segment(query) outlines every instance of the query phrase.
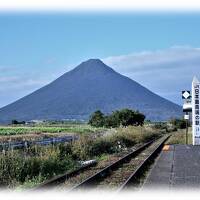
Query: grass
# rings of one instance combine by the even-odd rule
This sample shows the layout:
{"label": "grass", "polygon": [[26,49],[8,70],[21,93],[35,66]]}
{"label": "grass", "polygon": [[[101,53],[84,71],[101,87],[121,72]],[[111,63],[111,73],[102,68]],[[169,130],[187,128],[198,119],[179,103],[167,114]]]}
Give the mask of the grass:
{"label": "grass", "polygon": [[[20,150],[10,151],[0,154],[0,185],[13,188],[24,188],[31,187],[48,179],[55,175],[64,173],[69,170],[71,170],[79,165],[78,161],[90,159],[95,159],[99,161],[107,159],[109,155],[123,150],[136,144],[141,144],[147,142],[160,136],[163,134],[160,130],[148,127],[134,127],[130,126],[125,128],[119,128],[103,136],[90,134],[85,133],[80,135],[80,139],[73,142],[74,143],[63,144],[52,146],[43,147],[37,146],[30,147],[26,149]],[[25,127],[17,127],[22,129]],[[16,130],[16,127],[13,128]]]}
{"label": "grass", "polygon": [[63,153],[63,149],[60,145],[58,146],[49,146],[45,148],[35,146],[25,150],[8,151],[0,154],[0,187],[8,187],[12,188],[16,187],[20,185],[28,185],[30,186],[36,183],[41,182],[53,176],[73,169],[79,165],[72,157],[72,156],[66,153],[67,152]]}
{"label": "grass", "polygon": [[28,134],[32,134],[49,133],[59,133],[63,132],[72,133],[81,133],[79,134],[86,133],[91,132],[91,133],[103,130],[105,129],[99,128],[95,128],[85,124],[86,125],[75,125],[64,127],[46,127],[40,126],[36,127],[18,126],[1,126],[0,129],[0,135],[15,135]]}
{"label": "grass", "polygon": [[109,154],[101,154],[101,155],[96,157],[97,162],[101,161],[106,160],[109,158]]}
{"label": "grass", "polygon": [[156,138],[162,135],[162,133],[167,133],[164,131],[159,130],[161,129],[157,129],[149,127],[143,127],[139,126],[137,127],[129,126],[125,128],[119,128],[118,127],[117,132],[114,136],[117,140],[121,141],[122,144],[128,147],[131,146],[135,145],[135,144],[148,142],[148,141]]}
{"label": "grass", "polygon": [[[186,144],[186,130],[184,129],[180,129],[177,131],[172,133],[172,135],[169,139],[166,144]],[[188,144],[192,144],[192,132],[191,128],[189,128],[188,135]]]}
{"label": "grass", "polygon": [[116,129],[116,131],[109,134],[101,137],[97,137],[96,139],[90,137],[90,135],[82,135],[79,140],[75,141],[72,147],[72,151],[77,159],[90,159],[96,156],[100,156],[103,154],[110,154],[121,151],[122,149],[133,146],[140,143],[144,143],[156,138],[162,135],[161,131],[157,129],[142,127],[138,127],[128,126],[130,127]]}
{"label": "grass", "polygon": [[34,188],[36,186],[40,184],[44,181],[44,177],[43,177],[40,175],[32,179],[28,179],[24,182],[21,184],[19,184],[15,186],[15,191],[22,191],[28,189]]}

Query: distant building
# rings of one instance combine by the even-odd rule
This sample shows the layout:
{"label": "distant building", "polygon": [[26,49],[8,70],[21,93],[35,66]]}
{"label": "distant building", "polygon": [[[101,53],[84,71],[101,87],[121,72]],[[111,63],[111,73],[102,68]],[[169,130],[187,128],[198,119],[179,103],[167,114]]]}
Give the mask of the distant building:
{"label": "distant building", "polygon": [[31,121],[27,121],[26,124],[29,125],[35,124],[39,124],[44,122],[44,120],[29,120]]}

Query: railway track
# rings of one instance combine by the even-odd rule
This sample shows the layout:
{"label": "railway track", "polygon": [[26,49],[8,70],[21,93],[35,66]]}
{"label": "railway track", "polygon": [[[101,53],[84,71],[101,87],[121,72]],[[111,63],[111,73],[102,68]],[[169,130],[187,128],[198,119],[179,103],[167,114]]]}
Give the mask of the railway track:
{"label": "railway track", "polygon": [[43,189],[47,189],[51,187],[55,187],[55,185],[58,185],[64,183],[66,179],[70,179],[70,177],[72,177],[84,171],[85,170],[86,170],[91,167],[95,166],[98,163],[95,161],[93,162],[91,162],[80,167],[70,172],[62,174],[52,178],[53,179],[48,180],[43,183],[42,183],[34,188],[31,189],[31,191],[34,191]]}
{"label": "railway track", "polygon": [[116,190],[120,191],[134,186],[138,183],[138,179],[139,177],[144,171],[147,167],[149,163],[153,160],[160,151],[165,142],[170,136],[165,136],[155,141],[151,141],[129,154],[107,167],[98,172],[92,176],[88,178],[72,188],[71,191],[73,191],[83,189],[93,189],[97,190],[102,189]]}
{"label": "railway track", "polygon": [[122,190],[131,187],[138,181],[138,177],[142,174],[146,167],[148,166],[149,162],[153,160],[162,148],[164,142],[171,136],[165,136],[156,140],[153,140],[122,156],[115,156],[110,160],[102,165],[94,164],[78,169],[73,172],[56,177],[42,184],[35,189],[49,188],[50,187],[56,190],[62,190],[73,191],[85,189],[92,189],[99,190],[97,189]]}

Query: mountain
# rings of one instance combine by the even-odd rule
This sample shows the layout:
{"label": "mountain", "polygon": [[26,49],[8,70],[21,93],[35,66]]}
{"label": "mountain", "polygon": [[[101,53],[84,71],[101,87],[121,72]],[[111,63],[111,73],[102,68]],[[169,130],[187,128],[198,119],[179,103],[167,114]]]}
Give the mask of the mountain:
{"label": "mountain", "polygon": [[105,113],[110,113],[116,109],[125,108],[130,108],[144,113],[149,120],[160,121],[166,120],[172,117],[180,117],[182,113],[181,107],[157,95],[131,79],[116,72],[111,68],[106,65],[99,59],[91,59],[82,63],[72,70],[66,73],[54,81],[38,90],[22,98],[15,102],[0,109],[0,123],[10,123],[12,119],[20,120],[46,119],[50,120],[73,119],[83,119],[87,120],[91,113],[98,109]]}

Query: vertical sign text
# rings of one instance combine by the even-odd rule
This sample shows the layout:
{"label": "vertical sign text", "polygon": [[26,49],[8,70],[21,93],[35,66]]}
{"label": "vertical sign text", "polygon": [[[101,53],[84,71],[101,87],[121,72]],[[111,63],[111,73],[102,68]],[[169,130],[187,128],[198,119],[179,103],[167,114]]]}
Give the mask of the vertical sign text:
{"label": "vertical sign text", "polygon": [[200,82],[195,78],[194,77],[192,84],[192,116],[193,132],[193,145],[200,145],[200,107],[199,103],[200,97]]}

